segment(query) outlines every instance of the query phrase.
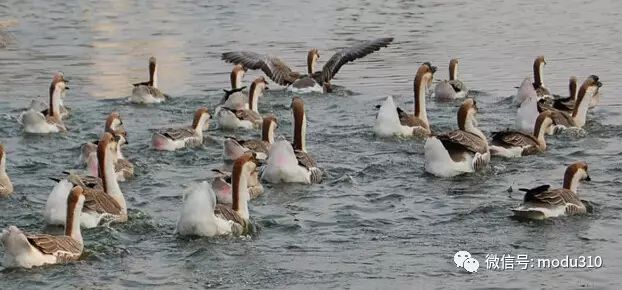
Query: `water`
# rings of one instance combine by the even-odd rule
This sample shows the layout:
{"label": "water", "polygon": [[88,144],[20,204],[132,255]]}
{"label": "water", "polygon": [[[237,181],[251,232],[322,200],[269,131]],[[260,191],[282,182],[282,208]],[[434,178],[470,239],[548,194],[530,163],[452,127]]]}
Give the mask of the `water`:
{"label": "water", "polygon": [[[14,225],[33,231],[41,231],[43,205],[54,184],[46,178],[62,170],[80,168],[77,160],[81,143],[99,136],[104,118],[112,109],[121,112],[131,142],[125,153],[137,166],[137,179],[121,185],[130,206],[130,223],[85,231],[86,255],[79,263],[26,270],[0,271],[0,289],[81,287],[98,289],[121,288],[386,288],[387,284],[398,288],[455,289],[497,287],[513,288],[614,289],[620,286],[621,253],[620,202],[622,135],[619,90],[622,37],[619,27],[621,1],[522,1],[520,5],[493,1],[462,2],[358,1],[273,1],[240,1],[183,1],[173,4],[168,1],[5,1],[0,4],[0,20],[18,22],[5,30],[15,39],[0,51],[0,140],[8,149],[8,169],[17,190],[11,198],[0,201],[0,226]],[[278,55],[298,70],[303,72],[308,48],[318,47],[324,63],[335,50],[357,41],[382,36],[395,36],[395,44],[342,69],[333,83],[340,86],[334,94],[305,97],[309,122],[308,147],[329,175],[325,184],[310,186],[267,186],[267,194],[251,204],[251,214],[262,228],[256,239],[182,239],[173,234],[184,187],[210,177],[209,169],[219,166],[223,133],[213,129],[204,147],[171,153],[154,152],[148,148],[152,129],[190,123],[193,110],[207,104],[212,110],[228,83],[229,66],[218,59],[222,51],[245,49]],[[377,139],[371,131],[375,116],[374,106],[392,94],[400,105],[412,108],[412,79],[419,64],[427,60],[440,67],[436,78],[446,78],[449,58],[460,57],[460,74],[469,88],[478,91],[479,121],[485,133],[512,125],[515,114],[508,99],[525,76],[530,76],[534,56],[546,55],[545,82],[553,92],[566,95],[568,76],[599,75],[604,83],[602,105],[589,113],[586,137],[550,137],[548,151],[542,155],[507,161],[495,160],[485,173],[442,180],[423,173],[423,144],[411,140]],[[560,186],[565,165],[577,160],[587,160],[593,181],[580,185],[580,195],[596,204],[592,215],[539,222],[519,222],[509,218],[511,208],[519,203],[522,195],[505,189],[544,183]],[[66,101],[74,110],[67,135],[24,136],[15,119],[33,98],[46,95],[52,74],[59,69],[72,81]],[[494,271],[481,268],[476,275],[457,270],[452,260],[456,250],[469,250],[484,268],[486,254],[527,254],[531,257],[558,258],[567,255],[601,255],[603,269],[541,269]],[[175,98],[159,106],[130,106],[122,100],[131,93],[131,83],[145,80],[148,56],[158,57],[161,88]],[[260,102],[260,112],[275,112],[281,123],[278,133],[291,136],[290,95],[274,86]],[[443,104],[427,101],[433,130],[440,131],[454,128],[457,103]],[[247,83],[261,73],[252,71],[244,78]],[[253,132],[241,133],[241,137],[253,137]]]}

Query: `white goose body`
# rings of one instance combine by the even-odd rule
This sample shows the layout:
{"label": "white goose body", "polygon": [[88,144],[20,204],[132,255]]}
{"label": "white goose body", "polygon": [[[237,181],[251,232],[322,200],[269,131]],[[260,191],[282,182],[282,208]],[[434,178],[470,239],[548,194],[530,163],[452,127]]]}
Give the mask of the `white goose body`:
{"label": "white goose body", "polygon": [[277,140],[272,146],[269,155],[269,157],[264,167],[262,168],[261,175],[262,180],[272,183],[296,183],[311,184],[311,172],[299,164],[291,144],[285,140]]}
{"label": "white goose body", "polygon": [[381,137],[402,136],[412,136],[413,130],[406,126],[401,125],[399,117],[397,112],[397,108],[393,100],[393,96],[388,96],[381,106],[378,112],[373,130],[376,135]]}
{"label": "white goose body", "polygon": [[519,99],[523,99],[517,111],[516,128],[522,132],[526,133],[530,133],[532,132],[537,118],[539,114],[538,109],[538,98],[535,90],[529,79],[525,79],[518,90],[517,97]]}
{"label": "white goose body", "polygon": [[[481,170],[487,165],[490,159],[490,153],[486,138],[482,132],[476,127],[475,114],[477,110],[475,101],[467,98],[458,111],[458,118],[459,130],[452,131],[445,134],[429,137],[426,141],[424,146],[425,160],[425,170],[430,173],[440,177],[449,177]],[[452,146],[447,147],[445,143]]]}
{"label": "white goose body", "polygon": [[216,198],[214,193],[208,183],[204,181],[191,187],[184,195],[183,200],[183,206],[181,210],[181,214],[177,224],[177,233],[184,235],[192,235],[212,237],[213,236],[228,235],[232,234],[233,221],[227,220],[217,216],[214,212],[216,204]]}
{"label": "white goose body", "polygon": [[83,241],[80,228],[81,211],[85,201],[85,198],[80,187],[76,187],[71,190],[71,194],[65,201],[67,210],[66,215],[65,235],[55,236],[44,234],[27,234],[23,232],[15,226],[11,226],[4,230],[0,236],[0,240],[4,247],[4,253],[3,266],[7,268],[19,267],[28,268],[50,264],[64,263],[70,261],[79,259],[83,250]]}

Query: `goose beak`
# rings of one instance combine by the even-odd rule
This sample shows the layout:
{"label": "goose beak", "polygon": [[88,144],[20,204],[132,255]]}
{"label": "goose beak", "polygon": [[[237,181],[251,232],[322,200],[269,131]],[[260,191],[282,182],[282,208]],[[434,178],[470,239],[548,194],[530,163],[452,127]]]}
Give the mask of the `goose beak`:
{"label": "goose beak", "polygon": [[591,178],[588,174],[587,177],[584,179],[587,181],[591,181]]}

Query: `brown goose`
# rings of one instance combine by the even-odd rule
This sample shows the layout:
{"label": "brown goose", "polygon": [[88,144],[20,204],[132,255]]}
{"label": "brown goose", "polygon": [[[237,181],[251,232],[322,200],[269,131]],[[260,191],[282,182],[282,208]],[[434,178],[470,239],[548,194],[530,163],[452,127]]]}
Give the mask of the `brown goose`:
{"label": "brown goose", "polygon": [[534,61],[533,67],[534,79],[533,86],[536,91],[538,98],[546,97],[550,97],[552,96],[549,90],[544,86],[542,74],[543,74],[543,69],[546,63],[544,56],[538,56]]}
{"label": "brown goose", "polygon": [[[585,125],[587,113],[591,99],[595,91],[603,85],[599,80],[598,76],[591,75],[584,81],[579,90],[575,104],[571,114],[561,111],[555,109],[551,110],[552,114],[551,116],[554,122],[556,131],[567,128],[581,128]],[[538,110],[545,110],[541,106]]]}
{"label": "brown goose", "polygon": [[211,116],[206,107],[202,107],[196,110],[191,127],[187,127],[166,129],[155,133],[152,136],[152,145],[155,150],[173,151],[179,149],[184,148],[187,146],[197,146],[203,143],[203,130],[207,130],[207,125]]}
{"label": "brown goose", "polygon": [[435,98],[442,100],[448,100],[464,98],[468,95],[468,89],[463,82],[458,79],[458,59],[450,59],[449,68],[449,80],[443,80],[438,83],[435,88]]}
{"label": "brown goose", "polygon": [[528,189],[519,189],[526,192],[523,204],[512,210],[517,217],[533,219],[543,219],[568,215],[575,215],[584,214],[588,211],[585,202],[580,199],[577,194],[578,183],[582,180],[589,181],[588,166],[585,162],[576,162],[567,167],[564,175],[563,188],[551,189],[549,185],[544,185]]}
{"label": "brown goose", "polygon": [[72,188],[70,193],[64,202],[67,209],[65,213],[66,218],[64,235],[56,236],[45,234],[26,234],[16,227],[12,225],[2,232],[0,238],[5,250],[3,266],[8,268],[13,267],[17,267],[30,268],[34,266],[41,266],[47,264],[55,264],[78,260],[82,253],[84,245],[80,229],[81,211],[86,200],[81,187],[77,186]]}
{"label": "brown goose", "polygon": [[156,58],[152,56],[149,59],[149,80],[144,82],[136,83],[133,84],[134,87],[129,101],[133,103],[145,104],[154,103],[160,103],[164,101],[170,97],[162,92],[158,89],[158,78],[156,62]]}
{"label": "brown goose", "polygon": [[318,50],[314,48],[309,51],[307,57],[307,75],[293,71],[284,61],[275,56],[263,55],[248,51],[226,52],[222,54],[222,60],[231,63],[243,65],[247,69],[260,69],[271,79],[279,85],[288,86],[288,89],[296,93],[321,92],[331,92],[331,81],[343,65],[347,63],[366,56],[387,46],[393,41],[393,38],[381,38],[364,42],[342,50],[334,54],[324,66],[321,71],[315,71],[315,65],[320,56]]}
{"label": "brown goose", "polygon": [[490,148],[491,155],[495,156],[510,157],[517,157],[535,154],[545,151],[547,146],[544,136],[548,128],[553,124],[553,120],[551,118],[551,112],[546,111],[541,113],[536,120],[534,128],[533,135],[522,133],[524,132],[508,130],[499,132],[494,132],[492,135],[492,140]]}
{"label": "brown goose", "polygon": [[487,165],[490,159],[490,154],[487,140],[481,130],[477,128],[477,124],[475,116],[478,111],[475,99],[468,98],[463,103],[458,111],[458,123],[459,129],[443,134],[429,137],[424,145],[425,161],[425,170],[430,173],[442,177],[449,177],[481,170]]}
{"label": "brown goose", "polygon": [[271,146],[274,142],[275,131],[278,127],[278,123],[276,117],[273,115],[269,115],[263,118],[262,127],[262,138],[260,139],[241,140],[231,136],[227,137],[224,143],[224,148],[223,157],[227,160],[235,160],[249,150],[256,153],[259,159],[266,159],[270,150]]}
{"label": "brown goose", "polygon": [[[123,127],[123,123],[120,114],[116,112],[113,112],[106,118],[104,132],[108,132],[114,135],[118,139],[117,154],[116,153],[115,169],[117,173],[119,181],[124,181],[134,176],[134,166],[130,161],[125,159],[121,149],[122,145],[129,144],[127,137],[127,133]],[[98,176],[97,145],[99,140],[83,144],[81,158],[86,165],[89,175],[97,177]]]}

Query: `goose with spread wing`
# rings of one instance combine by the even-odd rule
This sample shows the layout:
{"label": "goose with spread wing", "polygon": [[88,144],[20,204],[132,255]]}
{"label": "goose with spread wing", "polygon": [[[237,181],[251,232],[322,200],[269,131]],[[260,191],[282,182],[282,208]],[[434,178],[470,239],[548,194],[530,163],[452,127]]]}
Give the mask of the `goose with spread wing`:
{"label": "goose with spread wing", "polygon": [[315,66],[320,56],[318,51],[315,47],[309,51],[307,57],[307,74],[303,74],[292,70],[287,64],[278,57],[267,55],[261,55],[257,53],[246,51],[226,52],[222,54],[222,60],[231,63],[240,64],[247,69],[260,69],[271,79],[276,83],[280,85],[287,86],[290,91],[297,93],[320,92],[328,92],[332,91],[330,82],[344,64],[366,56],[387,46],[393,41],[393,37],[387,38],[380,38],[360,43],[335,53],[323,67],[321,71],[315,71]]}

